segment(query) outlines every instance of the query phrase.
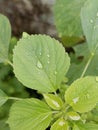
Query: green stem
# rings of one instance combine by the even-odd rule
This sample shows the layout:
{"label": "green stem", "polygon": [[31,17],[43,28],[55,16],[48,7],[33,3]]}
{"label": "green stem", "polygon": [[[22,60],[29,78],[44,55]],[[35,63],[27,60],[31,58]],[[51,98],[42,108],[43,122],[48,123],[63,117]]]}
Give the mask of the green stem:
{"label": "green stem", "polygon": [[53,119],[58,118],[62,115],[62,111],[58,111],[58,113],[54,114]]}
{"label": "green stem", "polygon": [[13,63],[9,60],[7,58],[6,62],[13,67]]}
{"label": "green stem", "polygon": [[19,100],[17,101],[22,100],[24,100],[22,98],[10,97],[7,99],[14,100]]}
{"label": "green stem", "polygon": [[87,70],[89,65],[91,62],[94,55],[94,53],[92,53],[88,60],[86,65],[85,68],[84,68],[80,78],[82,78],[85,74]]}
{"label": "green stem", "polygon": [[54,93],[56,97],[57,95],[56,90]]}

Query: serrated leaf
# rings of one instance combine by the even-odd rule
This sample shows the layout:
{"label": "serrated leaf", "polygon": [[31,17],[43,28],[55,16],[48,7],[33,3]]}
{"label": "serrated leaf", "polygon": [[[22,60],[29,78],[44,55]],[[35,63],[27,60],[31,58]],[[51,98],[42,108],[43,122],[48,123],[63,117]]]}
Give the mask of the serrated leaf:
{"label": "serrated leaf", "polygon": [[49,125],[52,118],[52,112],[50,108],[42,101],[32,98],[30,99],[25,99],[17,102],[13,104],[13,106],[11,108],[10,115],[8,121],[8,122],[10,126],[11,130],[27,130],[25,129],[32,130],[45,130]]}
{"label": "serrated leaf", "polygon": [[84,33],[86,37],[89,48],[89,49],[91,52],[95,52],[98,48],[98,1],[96,0],[90,1],[92,0],[87,0],[81,11],[81,17],[83,29]]}
{"label": "serrated leaf", "polygon": [[47,103],[52,109],[56,110],[60,110],[62,108],[63,104],[63,102],[59,96],[51,94],[44,94],[44,98]]}
{"label": "serrated leaf", "polygon": [[63,79],[65,74],[67,73],[70,63],[69,57],[68,56],[61,44],[56,40],[45,35],[30,35],[32,36],[28,36],[28,38],[22,38],[18,43],[14,50],[13,63],[14,70],[15,74],[19,81],[20,81],[26,86],[30,88],[38,90],[41,92],[52,92],[56,91],[59,87]]}
{"label": "serrated leaf", "polygon": [[1,106],[8,100],[8,96],[0,89],[0,106]]}
{"label": "serrated leaf", "polygon": [[0,64],[2,62],[6,62],[4,61],[8,59],[8,54],[9,44],[11,37],[11,27],[8,19],[6,19],[8,18],[0,14]]}
{"label": "serrated leaf", "polygon": [[58,32],[60,36],[77,36],[81,37],[82,35],[82,28],[81,24],[80,15],[81,8],[83,5],[85,1],[86,0],[69,0],[71,1],[67,0],[56,0],[56,4],[54,6],[54,12],[55,22]]}
{"label": "serrated leaf", "polygon": [[73,82],[69,88],[67,90],[65,94],[65,99],[67,103],[71,105],[74,110],[81,113],[87,112],[93,109],[98,102],[98,77],[94,77],[89,76],[82,78],[81,78]]}
{"label": "serrated leaf", "polygon": [[50,130],[69,130],[69,126],[67,121],[66,121],[62,118],[58,119],[51,127]]}

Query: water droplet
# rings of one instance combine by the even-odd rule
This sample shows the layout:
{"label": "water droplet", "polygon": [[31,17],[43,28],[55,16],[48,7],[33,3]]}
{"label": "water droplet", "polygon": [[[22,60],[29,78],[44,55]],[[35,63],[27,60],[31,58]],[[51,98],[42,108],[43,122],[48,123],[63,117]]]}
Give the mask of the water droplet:
{"label": "water droplet", "polygon": [[94,20],[90,19],[90,23],[93,23],[93,21]]}
{"label": "water droplet", "polygon": [[94,56],[95,55],[92,51],[91,55]]}
{"label": "water droplet", "polygon": [[98,18],[98,11],[96,15]]}
{"label": "water droplet", "polygon": [[48,65],[50,62],[51,61],[47,61]]}
{"label": "water droplet", "polygon": [[50,57],[49,53],[48,55],[47,53],[47,57]]}
{"label": "water droplet", "polygon": [[54,73],[56,76],[57,72],[57,71],[55,71]]}
{"label": "water droplet", "polygon": [[37,62],[37,67],[40,69],[44,68],[43,67],[40,61]]}
{"label": "water droplet", "polygon": [[79,98],[80,97],[77,97],[73,99],[73,102],[76,104],[78,102]]}
{"label": "water droplet", "polygon": [[39,55],[41,56],[42,54],[40,51]]}
{"label": "water droplet", "polygon": [[94,29],[98,28],[98,25],[97,25],[93,27],[95,28]]}
{"label": "water droplet", "polygon": [[64,121],[60,121],[59,124],[61,126],[65,125],[65,122]]}
{"label": "water droplet", "polygon": [[69,117],[73,120],[80,120],[80,116],[71,116]]}
{"label": "water droplet", "polygon": [[96,80],[98,83],[98,76],[96,76]]}

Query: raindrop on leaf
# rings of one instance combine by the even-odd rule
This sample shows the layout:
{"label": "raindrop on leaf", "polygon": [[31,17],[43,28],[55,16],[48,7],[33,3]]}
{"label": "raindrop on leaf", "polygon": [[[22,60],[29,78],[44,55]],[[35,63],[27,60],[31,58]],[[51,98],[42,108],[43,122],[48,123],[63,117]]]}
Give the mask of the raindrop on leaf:
{"label": "raindrop on leaf", "polygon": [[57,71],[55,71],[54,74],[57,75]]}
{"label": "raindrop on leaf", "polygon": [[47,53],[47,57],[50,57],[49,53],[48,55]]}
{"label": "raindrop on leaf", "polygon": [[40,69],[44,68],[43,67],[40,61],[37,62],[37,67]]}

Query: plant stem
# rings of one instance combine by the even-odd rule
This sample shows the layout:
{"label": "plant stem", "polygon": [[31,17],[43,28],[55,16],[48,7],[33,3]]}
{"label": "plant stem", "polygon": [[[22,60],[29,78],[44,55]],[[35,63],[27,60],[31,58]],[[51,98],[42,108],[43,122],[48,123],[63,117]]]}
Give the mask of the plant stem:
{"label": "plant stem", "polygon": [[13,67],[13,65],[11,61],[7,59],[6,62]]}
{"label": "plant stem", "polygon": [[56,113],[53,117],[53,119],[58,118],[62,115],[62,111],[58,111],[58,113]]}
{"label": "plant stem", "polygon": [[56,90],[54,93],[56,97],[57,95]]}
{"label": "plant stem", "polygon": [[13,67],[13,65],[11,61],[7,60],[7,63]]}
{"label": "plant stem", "polygon": [[88,60],[86,65],[82,73],[80,78],[82,78],[85,74],[91,61],[94,55],[94,53],[91,53],[91,55]]}
{"label": "plant stem", "polygon": [[7,99],[14,100],[24,100],[22,98],[10,97]]}

